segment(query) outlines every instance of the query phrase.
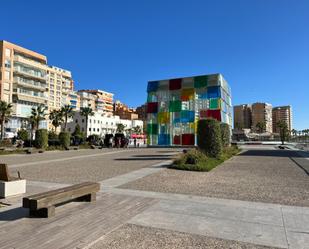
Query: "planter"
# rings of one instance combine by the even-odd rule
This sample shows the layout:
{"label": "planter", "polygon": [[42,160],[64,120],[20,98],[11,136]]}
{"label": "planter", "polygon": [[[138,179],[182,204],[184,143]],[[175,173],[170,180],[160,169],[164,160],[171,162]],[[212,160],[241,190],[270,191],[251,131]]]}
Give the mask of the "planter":
{"label": "planter", "polygon": [[23,194],[26,192],[26,180],[24,179],[16,179],[18,180],[6,181],[1,181],[0,179],[0,197],[3,198],[16,195]]}

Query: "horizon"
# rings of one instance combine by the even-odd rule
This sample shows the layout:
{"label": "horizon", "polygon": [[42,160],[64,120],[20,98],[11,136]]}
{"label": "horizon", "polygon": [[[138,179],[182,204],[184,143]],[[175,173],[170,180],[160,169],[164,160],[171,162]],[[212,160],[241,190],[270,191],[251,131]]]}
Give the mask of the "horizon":
{"label": "horizon", "polygon": [[[2,20],[5,24],[0,35],[0,39],[13,43],[46,56],[50,65],[71,71],[76,90],[87,89],[97,89],[114,93],[114,101],[119,100],[131,107],[136,107],[145,103],[147,82],[152,80],[187,77],[198,75],[217,73],[222,74],[232,89],[232,105],[236,105],[260,102],[270,103],[274,107],[291,105],[293,114],[293,128],[300,130],[308,128],[309,115],[304,106],[309,106],[307,77],[309,49],[309,31],[302,27],[308,22],[309,2],[305,1],[266,1],[219,1],[215,3],[208,1],[195,1],[193,5],[182,1],[157,1],[153,2],[133,1],[129,3],[122,1],[109,2],[89,1],[85,3],[76,3],[73,8],[70,3],[57,1],[42,4],[38,1],[31,0],[26,3],[15,1],[3,4]],[[20,18],[10,19],[10,9],[14,9],[15,16]],[[45,11],[40,11],[43,6]]]}

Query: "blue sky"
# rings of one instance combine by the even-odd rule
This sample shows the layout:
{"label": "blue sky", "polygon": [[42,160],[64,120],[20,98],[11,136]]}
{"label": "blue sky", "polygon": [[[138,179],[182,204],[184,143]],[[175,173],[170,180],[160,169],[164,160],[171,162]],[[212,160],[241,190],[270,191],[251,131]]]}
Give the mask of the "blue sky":
{"label": "blue sky", "polygon": [[151,80],[221,72],[232,87],[233,104],[249,103],[258,101],[269,102],[275,106],[292,104],[294,115],[294,128],[299,129],[309,128],[309,0],[225,0],[208,1],[204,0],[159,0],[67,1],[11,0],[1,2],[1,22],[0,39],[4,39],[47,55],[49,64],[72,70],[77,89],[88,88],[101,89],[115,93],[115,98],[135,107],[145,102],[147,81]]}

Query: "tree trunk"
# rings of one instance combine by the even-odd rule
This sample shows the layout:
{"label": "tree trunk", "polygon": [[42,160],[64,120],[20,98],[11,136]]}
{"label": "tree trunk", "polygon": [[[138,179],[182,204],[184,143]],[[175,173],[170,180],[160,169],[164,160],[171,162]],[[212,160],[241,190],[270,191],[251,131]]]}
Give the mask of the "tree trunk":
{"label": "tree trunk", "polygon": [[64,131],[66,131],[67,125],[67,120],[68,118],[66,114],[65,117],[65,122],[64,127]]}
{"label": "tree trunk", "polygon": [[88,126],[88,116],[86,114],[85,118],[86,124],[86,137],[87,139]]}
{"label": "tree trunk", "polygon": [[2,119],[1,124],[1,140],[3,140],[4,136],[4,119]]}

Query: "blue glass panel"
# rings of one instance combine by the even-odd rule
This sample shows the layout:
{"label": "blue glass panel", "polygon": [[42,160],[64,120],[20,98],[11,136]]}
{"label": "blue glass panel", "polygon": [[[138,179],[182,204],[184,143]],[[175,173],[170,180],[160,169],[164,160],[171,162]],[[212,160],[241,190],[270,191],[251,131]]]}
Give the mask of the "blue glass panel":
{"label": "blue glass panel", "polygon": [[150,81],[149,83],[148,81],[147,92],[153,92],[157,91],[159,84],[159,82],[157,81]]}
{"label": "blue glass panel", "polygon": [[194,122],[195,118],[195,112],[193,111],[189,111],[185,110],[187,111],[181,111],[181,117],[180,119],[182,123],[193,122]]}
{"label": "blue glass panel", "polygon": [[158,145],[170,145],[170,135],[168,134],[159,134],[158,139]]}
{"label": "blue glass panel", "polygon": [[218,86],[210,86],[212,87],[208,87],[207,90],[207,97],[210,98],[217,98],[221,97],[220,87]]}

